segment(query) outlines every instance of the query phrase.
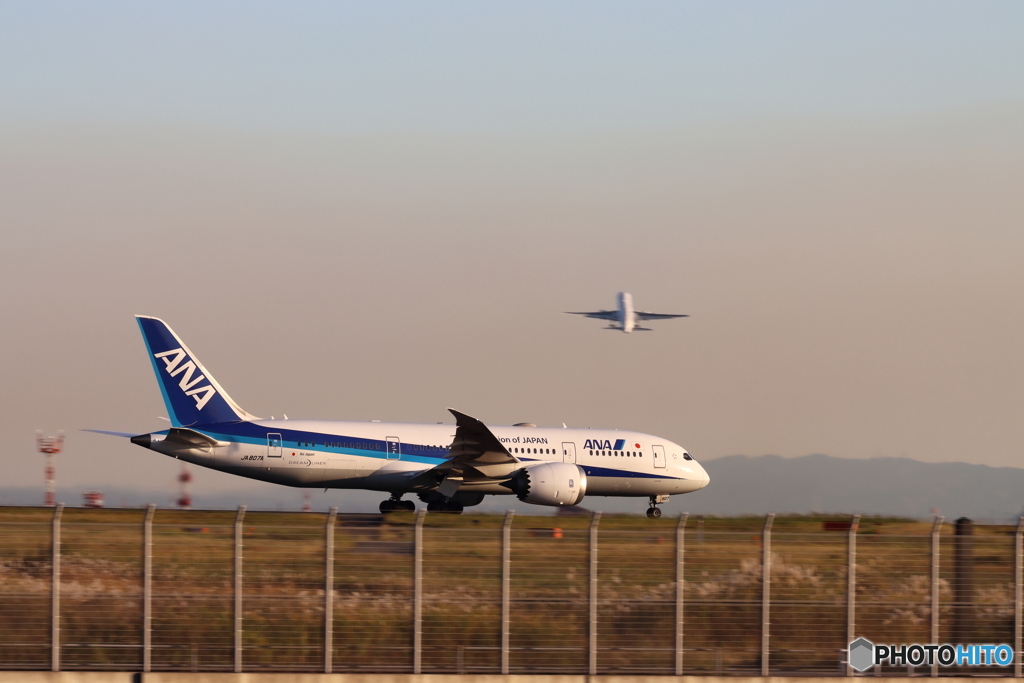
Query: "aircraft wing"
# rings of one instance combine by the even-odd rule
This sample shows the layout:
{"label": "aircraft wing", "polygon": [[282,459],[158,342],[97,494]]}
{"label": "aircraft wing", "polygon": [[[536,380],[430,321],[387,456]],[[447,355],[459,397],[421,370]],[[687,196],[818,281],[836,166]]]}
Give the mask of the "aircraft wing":
{"label": "aircraft wing", "polygon": [[455,494],[463,483],[476,481],[503,480],[508,478],[515,470],[520,461],[508,451],[487,427],[484,423],[477,419],[449,408],[456,419],[457,429],[450,451],[450,457],[444,462],[416,476],[416,483],[432,481],[439,481],[438,490],[441,494],[449,497]]}
{"label": "aircraft wing", "polygon": [[670,319],[675,318],[690,317],[689,315],[675,314],[663,314],[639,311],[634,312],[637,320],[647,320]]}
{"label": "aircraft wing", "polygon": [[512,455],[480,420],[459,412],[453,409],[448,409],[456,417],[457,427],[456,434],[450,450],[451,458],[448,462],[456,462],[468,464],[475,466],[501,464],[515,464],[521,462]]}
{"label": "aircraft wing", "polygon": [[619,313],[616,311],[600,310],[602,311],[590,312],[565,312],[568,314],[580,315],[591,318],[617,321]]}

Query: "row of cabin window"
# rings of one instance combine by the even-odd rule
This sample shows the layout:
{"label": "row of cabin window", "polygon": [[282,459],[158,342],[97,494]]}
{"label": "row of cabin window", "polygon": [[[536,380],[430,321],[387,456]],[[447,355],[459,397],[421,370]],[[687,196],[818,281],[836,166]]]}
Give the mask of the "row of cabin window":
{"label": "row of cabin window", "polygon": [[609,451],[599,450],[601,451],[589,450],[590,455],[622,455],[626,457],[642,457],[642,452],[624,451]]}
{"label": "row of cabin window", "polygon": [[[629,457],[642,457],[642,453],[630,451],[598,451],[590,450],[590,455],[610,455],[614,454]],[[538,454],[554,454],[554,449],[542,448],[532,448],[534,449],[513,447],[513,453]],[[563,455],[567,454],[565,451]]]}
{"label": "row of cabin window", "polygon": [[[353,448],[367,450],[382,450],[378,444],[370,443],[342,442],[325,442],[323,447],[336,448]],[[316,446],[316,442],[296,442],[298,447],[307,447],[311,448]]]}
{"label": "row of cabin window", "polygon": [[[366,443],[355,443],[351,442],[337,443],[325,443],[325,447],[334,447],[357,448],[365,450],[378,450],[378,444]],[[642,452],[624,451],[602,451],[589,450],[590,455],[617,455],[621,454],[627,457],[642,457]],[[543,448],[542,449],[533,448],[532,453],[537,455],[539,450],[541,454],[553,454],[555,449]],[[296,442],[296,447],[303,448],[311,448],[317,445],[313,442]],[[530,453],[531,449],[517,447],[513,449],[515,453]],[[438,446],[421,446],[433,450],[448,450],[446,447]],[[684,452],[683,458],[687,460],[693,460],[689,454]]]}
{"label": "row of cabin window", "polygon": [[[329,442],[324,444],[325,447],[346,448],[351,448],[367,450],[381,450],[379,444],[355,442]],[[316,446],[315,442],[296,442],[298,448],[307,447],[311,448]],[[442,446],[427,445],[418,447],[433,450],[447,450],[447,448]]]}

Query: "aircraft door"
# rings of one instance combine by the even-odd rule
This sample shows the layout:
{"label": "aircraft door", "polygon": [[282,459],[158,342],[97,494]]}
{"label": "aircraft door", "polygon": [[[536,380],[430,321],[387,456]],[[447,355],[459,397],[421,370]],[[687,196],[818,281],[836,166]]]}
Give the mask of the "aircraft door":
{"label": "aircraft door", "polygon": [[667,463],[664,446],[659,445],[652,446],[654,455],[654,468],[665,468]]}
{"label": "aircraft door", "polygon": [[572,463],[576,464],[576,457],[575,442],[562,442],[563,458],[563,462]]}
{"label": "aircraft door", "polygon": [[399,437],[389,436],[386,437],[387,459],[400,459],[401,451]]}
{"label": "aircraft door", "polygon": [[268,433],[267,437],[268,449],[267,456],[278,458],[282,457],[283,445],[282,438],[280,433]]}

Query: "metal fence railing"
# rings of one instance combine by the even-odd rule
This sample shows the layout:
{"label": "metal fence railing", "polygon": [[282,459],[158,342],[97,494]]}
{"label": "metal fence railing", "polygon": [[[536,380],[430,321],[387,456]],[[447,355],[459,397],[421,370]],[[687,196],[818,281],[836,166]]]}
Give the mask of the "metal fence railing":
{"label": "metal fence railing", "polygon": [[[815,516],[650,519],[621,515],[530,517],[393,513],[388,516],[220,511],[63,509],[0,507],[0,668],[13,670],[260,671],[462,673],[566,673],[680,675],[846,675],[845,647],[859,635],[880,643],[1007,643],[1020,659],[1022,599],[1022,527],[898,519]],[[869,673],[885,675],[993,675],[992,668],[885,667]]]}

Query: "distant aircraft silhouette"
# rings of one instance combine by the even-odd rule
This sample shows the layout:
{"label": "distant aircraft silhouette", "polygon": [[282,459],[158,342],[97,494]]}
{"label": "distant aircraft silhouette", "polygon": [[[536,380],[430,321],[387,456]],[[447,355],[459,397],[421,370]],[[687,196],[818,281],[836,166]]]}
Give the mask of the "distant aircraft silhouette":
{"label": "distant aircraft silhouette", "polygon": [[651,331],[651,328],[637,326],[637,321],[643,321],[687,317],[689,315],[677,314],[662,314],[634,310],[632,296],[627,292],[618,292],[617,297],[618,306],[617,310],[604,310],[592,312],[565,312],[572,314],[610,321],[611,323],[606,329],[616,329],[628,333],[635,330],[642,331]]}

